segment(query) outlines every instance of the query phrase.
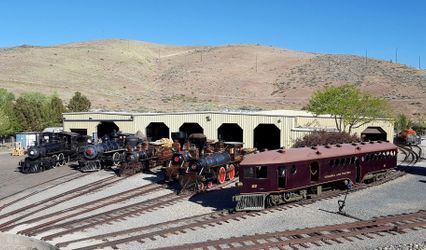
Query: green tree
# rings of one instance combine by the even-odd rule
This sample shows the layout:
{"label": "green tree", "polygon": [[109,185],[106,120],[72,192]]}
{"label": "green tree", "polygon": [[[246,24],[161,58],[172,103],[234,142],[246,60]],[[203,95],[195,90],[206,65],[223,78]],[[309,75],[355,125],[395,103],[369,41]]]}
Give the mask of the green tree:
{"label": "green tree", "polygon": [[352,129],[357,128],[379,118],[389,118],[391,113],[387,101],[362,92],[354,85],[350,84],[339,86],[332,86],[328,87],[323,91],[317,91],[311,98],[307,107],[307,110],[317,115],[324,114],[330,114],[335,120],[336,128],[341,132],[346,132],[351,133]]}
{"label": "green tree", "polygon": [[60,99],[57,95],[53,95],[51,98],[49,105],[49,110],[51,114],[51,121],[53,126],[57,126],[61,124],[62,122],[62,113],[66,112],[66,108],[63,103],[62,99]]}
{"label": "green tree", "polygon": [[18,120],[22,127],[23,131],[38,131],[44,129],[44,122],[42,114],[43,112],[43,104],[42,100],[38,100],[31,98],[27,98],[23,95],[18,98],[15,103],[14,107],[14,111]]}
{"label": "green tree", "polygon": [[70,99],[70,101],[68,105],[68,109],[72,112],[85,112],[90,110],[91,104],[90,100],[79,92],[75,92],[74,96]]}
{"label": "green tree", "polygon": [[410,120],[407,116],[403,114],[399,114],[396,118],[395,120],[394,127],[396,131],[401,131],[401,130],[409,128],[413,126],[413,121]]}
{"label": "green tree", "polygon": [[19,124],[17,121],[13,108],[13,103],[15,99],[15,97],[13,93],[7,91],[6,89],[0,88],[0,136],[11,135],[15,133],[19,130]]}

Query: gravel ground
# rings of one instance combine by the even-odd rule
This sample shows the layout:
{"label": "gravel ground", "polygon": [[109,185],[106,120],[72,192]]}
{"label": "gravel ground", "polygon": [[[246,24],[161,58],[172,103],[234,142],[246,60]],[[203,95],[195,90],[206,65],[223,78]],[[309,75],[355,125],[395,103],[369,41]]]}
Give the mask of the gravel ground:
{"label": "gravel ground", "polygon": [[[249,234],[260,233],[357,221],[355,219],[332,213],[338,210],[337,201],[343,197],[339,197],[299,207],[295,207],[282,211],[277,211],[246,219],[212,227],[202,228],[155,240],[146,239],[143,243],[136,242],[118,246],[121,249],[148,249],[216,239]],[[426,208],[426,194],[425,190],[426,178],[426,162],[422,162],[409,170],[409,174],[396,180],[371,188],[348,194],[345,210],[348,214],[361,219],[370,219],[374,217],[392,214],[413,212]],[[203,214],[233,207],[232,196],[237,192],[234,187],[220,191],[201,194],[179,202],[173,205],[130,218],[124,221],[117,221],[109,225],[99,225],[98,227],[58,238],[49,243],[55,243],[153,224],[176,219],[187,216]],[[421,248],[426,235],[426,229],[395,236],[376,237],[372,240],[358,240],[330,246],[326,245],[320,249],[371,249],[376,248],[385,249],[384,246],[395,247],[386,249],[406,249],[404,244],[417,243]],[[156,175],[138,174],[103,190],[82,196],[76,199],[62,203],[38,213],[32,216],[38,216],[117,193],[156,181]],[[1,213],[12,210],[70,189],[109,176],[110,172],[101,171],[93,173],[47,192],[35,195],[28,200],[16,204]],[[0,195],[4,196],[25,187],[28,183],[23,184],[19,183],[30,178],[33,184],[73,171],[66,167],[47,171],[36,175],[23,175],[14,173],[9,176],[21,181],[2,183],[8,189]],[[173,192],[167,188],[150,194],[106,207],[84,214],[84,217],[156,197]],[[0,163],[4,157],[7,161],[12,162],[16,160],[0,155]],[[81,246],[77,244],[73,244],[64,249],[71,249]],[[6,167],[1,164],[1,169],[12,170],[11,166]],[[35,236],[39,239],[44,235],[53,233],[54,231]]]}
{"label": "gravel ground", "polygon": [[378,247],[374,249],[377,250],[422,250],[426,249],[426,241],[419,243],[403,244],[397,245],[393,245],[382,247]]}
{"label": "gravel ground", "polygon": [[[340,197],[332,199],[322,201],[299,208],[292,208],[281,212],[277,212],[256,217],[248,217],[248,219],[224,225],[197,230],[196,232],[189,231],[187,234],[174,235],[164,239],[154,241],[148,240],[141,245],[140,243],[133,243],[125,245],[120,245],[120,249],[149,249],[187,243],[225,238],[247,234],[261,233],[282,230],[317,226],[355,221],[354,219],[331,213],[338,210],[337,201],[343,197]],[[414,173],[376,187],[369,188],[361,191],[349,194],[347,200],[347,204],[345,211],[349,214],[364,219],[370,219],[374,217],[392,214],[401,213],[414,212],[426,208],[426,192],[424,192],[424,188],[426,177],[426,162],[421,162],[417,167]],[[426,231],[422,230],[417,232],[411,232],[397,237],[393,236],[387,237],[383,241],[380,236],[373,240],[368,240],[360,241],[366,249],[371,249],[373,245],[378,246],[382,246],[388,244],[396,244],[418,242],[426,238]],[[358,248],[362,246],[354,243],[335,245],[336,249]],[[329,246],[324,247],[326,250]]]}

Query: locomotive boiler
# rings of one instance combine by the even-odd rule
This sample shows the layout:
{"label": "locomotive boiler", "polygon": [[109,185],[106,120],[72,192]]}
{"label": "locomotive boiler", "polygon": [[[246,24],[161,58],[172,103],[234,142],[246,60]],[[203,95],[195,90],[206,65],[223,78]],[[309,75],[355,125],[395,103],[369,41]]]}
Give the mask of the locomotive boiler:
{"label": "locomotive boiler", "polygon": [[113,166],[118,166],[125,158],[125,139],[126,135],[113,132],[110,137],[104,137],[102,143],[96,144],[91,144],[86,146],[83,151],[83,157],[79,161],[79,170],[83,172],[89,172],[101,170],[101,169]]}
{"label": "locomotive boiler", "polygon": [[27,156],[24,160],[20,162],[20,172],[25,173],[35,173],[44,171],[53,168],[65,165],[68,161],[77,161],[79,158],[79,153],[83,146],[87,144],[88,137],[80,135],[76,133],[68,132],[62,132],[58,133],[45,133],[41,134],[41,140],[39,145],[31,147],[27,150]]}
{"label": "locomotive boiler", "polygon": [[207,141],[205,135],[201,134],[191,134],[182,148],[176,139],[174,145],[174,153],[172,159],[164,170],[169,179],[177,179],[180,186],[180,192],[187,190],[201,192],[211,188],[216,184],[223,184],[227,181],[232,181],[237,174],[238,164],[242,159],[242,143],[238,142],[219,142],[215,143]]}

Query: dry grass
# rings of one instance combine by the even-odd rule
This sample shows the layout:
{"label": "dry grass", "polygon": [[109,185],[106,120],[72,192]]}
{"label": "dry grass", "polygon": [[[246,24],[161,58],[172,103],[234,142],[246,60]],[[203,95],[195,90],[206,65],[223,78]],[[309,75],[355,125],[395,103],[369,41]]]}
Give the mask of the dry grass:
{"label": "dry grass", "polygon": [[23,46],[9,49],[0,49],[0,86],[8,89],[18,94],[30,90],[57,94],[67,101],[75,91],[79,91],[91,97],[93,108],[111,110],[155,111],[206,110],[250,108],[274,109],[302,108],[313,92],[325,86],[346,83],[354,83],[373,94],[388,98],[398,112],[404,111],[410,115],[426,115],[426,73],[403,65],[370,59],[366,63],[364,58],[347,55],[326,55],[298,52],[266,46],[251,45],[203,46],[167,46],[137,41],[119,40],[105,40],[46,47]]}

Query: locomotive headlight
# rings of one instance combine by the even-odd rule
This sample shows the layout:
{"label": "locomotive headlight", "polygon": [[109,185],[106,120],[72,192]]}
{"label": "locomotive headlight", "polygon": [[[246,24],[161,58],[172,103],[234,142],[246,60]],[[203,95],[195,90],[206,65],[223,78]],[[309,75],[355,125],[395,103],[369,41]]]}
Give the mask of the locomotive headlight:
{"label": "locomotive headlight", "polygon": [[92,142],[92,140],[91,139],[87,139],[87,143],[91,144]]}
{"label": "locomotive headlight", "polygon": [[30,152],[29,150],[29,155],[34,155],[35,153],[32,149]]}

